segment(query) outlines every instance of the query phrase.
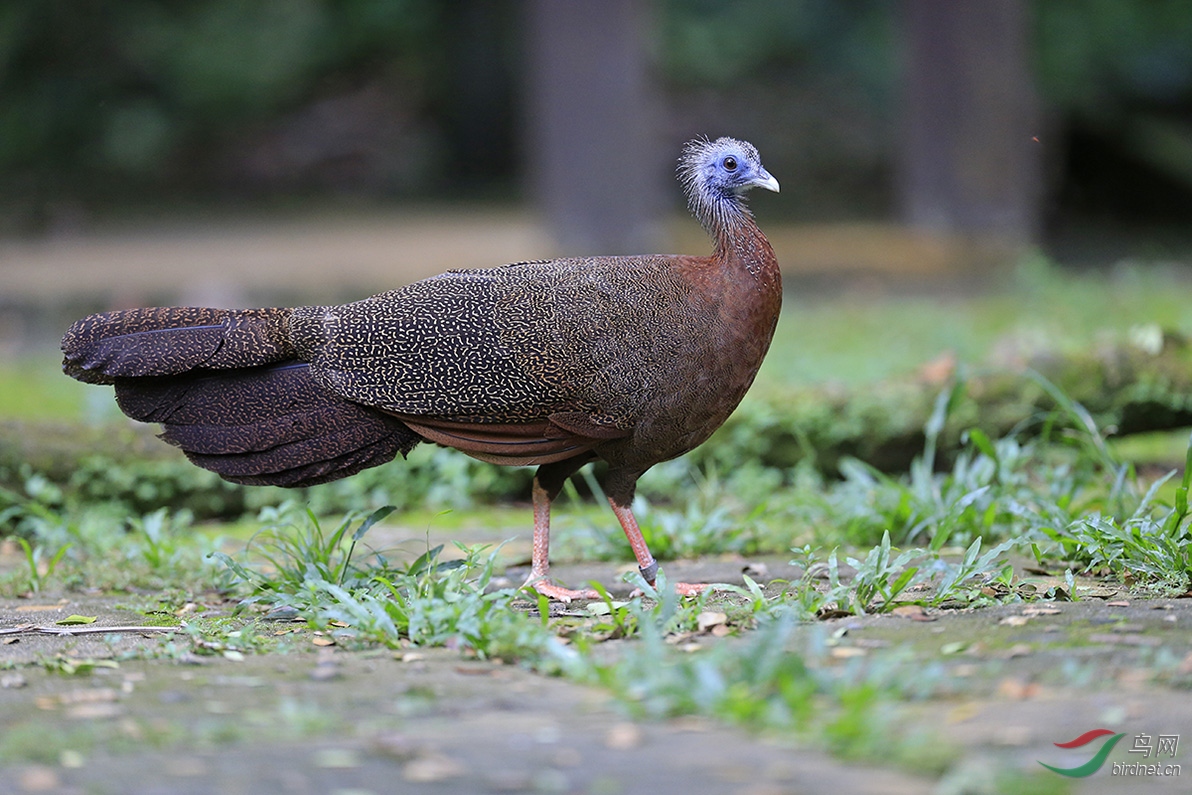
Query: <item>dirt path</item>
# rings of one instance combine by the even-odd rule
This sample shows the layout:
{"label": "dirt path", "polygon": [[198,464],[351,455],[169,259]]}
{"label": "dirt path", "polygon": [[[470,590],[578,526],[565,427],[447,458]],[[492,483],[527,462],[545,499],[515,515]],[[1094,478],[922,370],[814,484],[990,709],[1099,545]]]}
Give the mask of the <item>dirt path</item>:
{"label": "dirt path", "polygon": [[[351,652],[314,645],[315,636],[298,625],[263,622],[245,631],[286,634],[284,653],[194,657],[168,635],[0,636],[0,751],[9,762],[0,772],[0,791],[86,793],[426,792],[725,793],[858,793],[983,792],[999,771],[1039,771],[1038,761],[1071,768],[1088,760],[1089,752],[1052,746],[1102,726],[1126,734],[1101,771],[1085,779],[1039,779],[1048,793],[1188,792],[1192,769],[1170,778],[1114,775],[1112,765],[1143,761],[1129,751],[1137,735],[1173,735],[1192,743],[1192,657],[1192,600],[1133,602],[1125,606],[1092,599],[1054,605],[1012,606],[934,615],[931,622],[879,615],[805,626],[808,642],[836,644],[828,660],[912,658],[927,686],[952,681],[955,696],[902,704],[899,717],[907,732],[932,730],[963,749],[963,760],[943,784],[888,768],[881,759],[848,762],[783,741],[697,718],[635,723],[606,693],[507,665],[470,660],[449,649]],[[30,622],[46,626],[69,614],[98,615],[97,625],[130,625],[146,621],[110,597],[42,594],[37,599],[0,601],[0,629]],[[112,660],[71,676],[60,661]],[[561,571],[568,578],[608,574],[601,567],[574,567]],[[734,563],[691,564],[692,572],[722,573]],[[161,658],[117,661],[138,646]],[[1168,762],[1184,763],[1183,745]]]}
{"label": "dirt path", "polygon": [[[17,693],[3,691],[6,730],[27,733],[51,764],[23,764],[3,770],[9,781],[23,781],[25,791],[132,793],[514,792],[685,793],[717,791],[768,792],[912,793],[923,791],[924,783],[901,775],[884,776],[880,788],[864,770],[846,768],[820,753],[790,749],[699,720],[639,725],[626,720],[601,692],[534,675],[515,667],[465,661],[449,650],[408,653],[404,662],[389,654],[301,653],[185,666],[135,662],[80,684],[36,671],[25,672],[29,684]],[[86,753],[83,766],[64,769],[55,758],[72,749],[72,736],[102,734],[98,744],[121,749]],[[172,735],[198,737],[197,745],[153,750],[154,738]],[[27,783],[38,778],[55,781],[58,788],[39,790]],[[93,694],[115,690],[115,698]]]}

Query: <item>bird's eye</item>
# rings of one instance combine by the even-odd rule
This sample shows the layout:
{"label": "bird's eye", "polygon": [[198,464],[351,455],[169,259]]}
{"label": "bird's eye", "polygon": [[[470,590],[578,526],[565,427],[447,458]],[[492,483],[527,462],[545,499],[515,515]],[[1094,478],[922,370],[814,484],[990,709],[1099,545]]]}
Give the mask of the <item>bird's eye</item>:
{"label": "bird's eye", "polygon": [[723,160],[723,165],[726,170],[731,172],[736,170],[738,165],[737,161],[733,156],[728,156]]}

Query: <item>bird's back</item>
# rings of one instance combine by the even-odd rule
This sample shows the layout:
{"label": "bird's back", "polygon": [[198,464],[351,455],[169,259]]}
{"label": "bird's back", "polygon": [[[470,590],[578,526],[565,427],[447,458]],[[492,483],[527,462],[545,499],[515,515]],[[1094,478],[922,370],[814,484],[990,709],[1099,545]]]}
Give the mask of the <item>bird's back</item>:
{"label": "bird's back", "polygon": [[405,416],[482,424],[543,422],[555,414],[582,415],[587,424],[620,432],[642,454],[659,461],[697,445],[736,406],[760,364],[773,327],[772,318],[761,317],[765,340],[748,328],[743,352],[739,316],[774,314],[777,305],[743,271],[709,257],[652,256],[583,258],[521,263],[488,270],[455,271],[349,305],[295,309],[291,323],[300,356],[310,362],[316,379],[345,398]]}

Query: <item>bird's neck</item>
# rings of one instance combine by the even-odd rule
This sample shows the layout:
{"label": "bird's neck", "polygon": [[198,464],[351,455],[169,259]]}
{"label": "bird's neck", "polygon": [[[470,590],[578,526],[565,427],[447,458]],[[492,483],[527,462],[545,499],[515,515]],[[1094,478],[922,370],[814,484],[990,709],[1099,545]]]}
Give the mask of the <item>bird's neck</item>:
{"label": "bird's neck", "polygon": [[744,269],[757,281],[760,288],[764,290],[780,288],[780,274],[773,248],[748,211],[742,208],[739,214],[734,215],[710,229],[715,243],[714,259],[719,262]]}

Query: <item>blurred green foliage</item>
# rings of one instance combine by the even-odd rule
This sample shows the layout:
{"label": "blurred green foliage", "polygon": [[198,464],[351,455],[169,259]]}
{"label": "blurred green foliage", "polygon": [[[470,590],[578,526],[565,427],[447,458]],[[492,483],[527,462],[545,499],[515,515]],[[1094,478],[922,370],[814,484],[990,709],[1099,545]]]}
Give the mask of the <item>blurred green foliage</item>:
{"label": "blurred green foliage", "polygon": [[189,167],[202,167],[229,141],[301,104],[364,79],[399,79],[417,87],[427,80],[445,18],[435,3],[424,0],[215,0],[181,4],[158,0],[87,1],[11,0],[0,8],[0,166],[12,177],[11,186],[50,194],[67,183],[108,191],[112,180],[133,180],[141,187],[202,181]]}
{"label": "blurred green foliage", "polygon": [[[97,204],[160,197],[295,189],[294,180],[272,185],[253,168],[293,174],[320,159],[337,165],[359,156],[367,162],[343,173],[341,181],[299,181],[297,188],[390,195],[414,188],[426,196],[430,174],[453,174],[458,181],[508,180],[517,173],[518,66],[526,8],[512,0],[494,2],[415,0],[126,0],[9,0],[0,6],[0,167],[6,175],[0,200],[23,209],[62,200]],[[757,118],[736,120],[747,127],[787,125],[795,104],[810,117],[840,115],[860,136],[888,135],[896,103],[900,37],[897,4],[871,0],[841,3],[830,0],[657,0],[653,54],[670,97],[697,92]],[[1156,169],[1192,184],[1192,138],[1185,120],[1192,105],[1192,5],[1180,0],[1052,0],[1031,3],[1039,88],[1060,128],[1088,126]],[[822,156],[837,169],[859,159],[835,133],[807,146],[844,148],[850,157]],[[334,104],[371,86],[387,105],[379,111],[369,100]],[[733,98],[773,98],[767,102],[731,104]],[[402,173],[391,160],[414,164]]]}
{"label": "blurred green foliage", "polygon": [[891,69],[895,43],[895,26],[890,4],[872,1],[841,3],[830,0],[802,0],[798,2],[776,2],[772,0],[745,0],[731,4],[715,0],[666,0],[660,4],[659,20],[662,64],[667,77],[679,84],[730,89],[737,81],[755,81],[770,73],[842,73],[880,92],[888,91],[892,80]]}
{"label": "blurred green foliage", "polygon": [[1063,112],[1093,119],[1107,119],[1146,106],[1182,107],[1186,113],[1192,100],[1192,6],[1181,0],[1048,0],[1034,3],[1036,18],[1036,71],[1043,95]]}

